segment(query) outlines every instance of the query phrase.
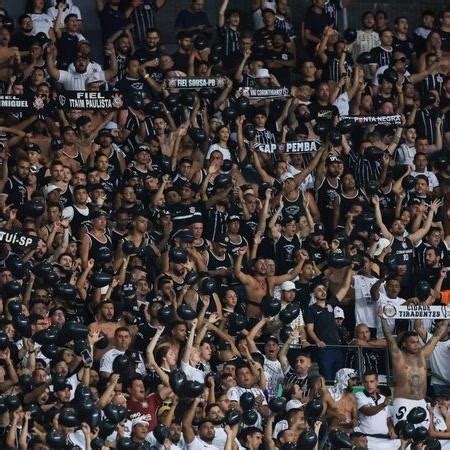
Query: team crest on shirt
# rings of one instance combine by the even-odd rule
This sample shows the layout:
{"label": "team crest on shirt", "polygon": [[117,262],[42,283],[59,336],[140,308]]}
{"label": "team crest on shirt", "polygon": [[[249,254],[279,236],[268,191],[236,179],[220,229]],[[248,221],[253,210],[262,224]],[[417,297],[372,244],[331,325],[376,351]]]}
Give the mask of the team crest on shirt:
{"label": "team crest on shirt", "polygon": [[37,95],[34,99],[34,100],[32,105],[34,109],[38,110],[42,110],[44,107],[44,99],[38,96]]}

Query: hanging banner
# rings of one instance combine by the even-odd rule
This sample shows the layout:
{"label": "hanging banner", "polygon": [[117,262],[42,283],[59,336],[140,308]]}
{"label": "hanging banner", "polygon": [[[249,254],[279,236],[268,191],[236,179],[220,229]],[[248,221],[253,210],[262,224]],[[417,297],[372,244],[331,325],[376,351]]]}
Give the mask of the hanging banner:
{"label": "hanging banner", "polygon": [[412,319],[432,319],[436,320],[445,319],[450,317],[450,307],[443,305],[439,306],[407,305],[398,305],[387,304],[382,306],[383,318],[392,319],[403,319],[407,320]]}
{"label": "hanging banner", "polygon": [[285,87],[275,88],[260,88],[248,87],[245,87],[237,89],[242,95],[251,99],[268,99],[283,98],[290,97],[290,93],[289,89]]}
{"label": "hanging banner", "polygon": [[170,78],[167,82],[168,88],[187,89],[213,88],[221,88],[225,87],[225,79],[220,77],[178,77],[174,78]]}
{"label": "hanging banner", "polygon": [[10,230],[0,229],[0,243],[5,243],[11,245],[16,245],[20,247],[35,247],[38,242],[38,237],[20,232]]}
{"label": "hanging banner", "polygon": [[260,152],[269,154],[278,153],[290,154],[295,153],[309,153],[318,151],[320,147],[320,141],[316,140],[307,140],[303,141],[295,141],[287,142],[283,144],[256,144],[255,149]]}
{"label": "hanging banner", "polygon": [[22,96],[12,95],[0,95],[0,109],[4,111],[18,111],[39,112],[43,111],[46,105],[43,98],[37,96],[33,97]]}
{"label": "hanging banner", "polygon": [[63,94],[58,94],[58,102],[60,106],[66,109],[88,109],[93,110],[97,109],[102,110],[116,110],[121,109],[124,105],[122,94],[115,92],[100,92],[78,91],[68,91]]}
{"label": "hanging banner", "polygon": [[341,120],[350,120],[356,123],[364,125],[369,125],[373,124],[380,125],[388,125],[386,126],[395,125],[401,125],[402,121],[401,115],[398,114],[394,115],[390,115],[368,116],[345,116],[341,117]]}

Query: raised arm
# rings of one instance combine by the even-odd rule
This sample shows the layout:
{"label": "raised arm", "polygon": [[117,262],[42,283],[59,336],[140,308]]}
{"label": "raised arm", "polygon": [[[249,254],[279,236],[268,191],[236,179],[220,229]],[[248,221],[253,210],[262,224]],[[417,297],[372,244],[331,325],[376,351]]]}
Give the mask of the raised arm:
{"label": "raised arm", "polygon": [[429,212],[426,219],[425,224],[414,233],[410,234],[409,237],[414,243],[416,243],[423,239],[429,231],[431,227],[433,220],[434,216],[439,208],[442,204],[441,200],[435,199],[431,203]]}
{"label": "raised arm", "polygon": [[372,203],[374,206],[376,222],[381,231],[381,232],[386,239],[391,240],[393,239],[393,236],[387,228],[383,222],[382,218],[381,209],[380,211],[379,197],[376,195],[372,197]]}
{"label": "raised arm", "polygon": [[436,328],[431,338],[421,350],[425,358],[430,357],[435,348],[437,344],[443,337],[447,335],[448,324],[449,322],[447,318],[446,320],[442,320]]}
{"label": "raised arm", "polygon": [[182,360],[185,364],[189,364],[189,358],[193,345],[195,334],[197,323],[197,319],[194,319],[192,322],[191,330],[190,330],[188,338],[185,349],[183,355]]}
{"label": "raised arm", "polygon": [[154,358],[154,352],[156,345],[162,334],[164,330],[164,326],[159,326],[156,333],[153,337],[146,349],[146,354],[148,366],[154,369],[164,385],[168,388],[170,386],[168,377],[167,373],[160,368],[156,362]]}
{"label": "raised arm", "polygon": [[189,445],[193,442],[196,436],[193,428],[192,423],[194,419],[197,407],[202,400],[200,397],[196,397],[190,407],[187,411],[184,417],[182,424],[182,429],[185,442]]}
{"label": "raised arm", "polygon": [[401,352],[398,346],[396,339],[392,334],[388,328],[386,320],[383,315],[382,308],[380,308],[378,314],[381,322],[383,333],[386,339],[388,346],[393,362],[395,361],[395,357],[399,356]]}

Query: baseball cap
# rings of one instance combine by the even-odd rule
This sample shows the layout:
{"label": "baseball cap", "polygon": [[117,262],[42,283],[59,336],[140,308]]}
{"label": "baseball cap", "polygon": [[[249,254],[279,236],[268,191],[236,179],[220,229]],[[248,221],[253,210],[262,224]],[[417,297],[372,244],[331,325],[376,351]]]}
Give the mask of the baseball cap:
{"label": "baseball cap", "polygon": [[100,210],[95,211],[91,214],[91,218],[94,219],[104,216],[107,217],[109,217],[109,214],[104,210],[100,209]]}
{"label": "baseball cap", "polygon": [[296,289],[296,288],[295,284],[291,281],[286,281],[281,284],[281,289],[284,291],[291,291]]}
{"label": "baseball cap", "polygon": [[67,388],[72,389],[72,385],[66,380],[59,380],[53,384],[53,391],[56,392],[63,390]]}
{"label": "baseball cap", "polygon": [[40,153],[41,153],[41,149],[38,145],[31,143],[25,146],[25,148],[26,151],[34,151]]}
{"label": "baseball cap", "polygon": [[[59,150],[63,148],[64,146],[64,145],[63,141],[59,138],[53,138],[51,141],[51,148],[54,150]],[[71,126],[70,128],[72,129]],[[66,128],[65,126],[64,128]]]}
{"label": "baseball cap", "polygon": [[150,153],[150,147],[146,144],[141,144],[137,149],[135,152],[135,154],[139,153],[143,151],[149,153]]}
{"label": "baseball cap", "polygon": [[104,127],[104,129],[110,129],[108,130],[118,129],[119,127],[117,123],[112,121],[108,122]]}
{"label": "baseball cap", "polygon": [[294,175],[293,174],[289,172],[287,172],[283,173],[280,177],[280,181],[283,182],[284,182],[289,179],[293,179],[294,177]]}
{"label": "baseball cap", "polygon": [[57,186],[53,184],[50,184],[44,187],[44,195],[46,196],[52,192],[56,190],[60,190],[61,189]]}
{"label": "baseball cap", "polygon": [[99,72],[93,72],[87,79],[85,83],[87,85],[95,83],[99,83],[104,84],[105,82],[105,81],[101,73]]}
{"label": "baseball cap", "polygon": [[294,399],[290,400],[286,403],[286,411],[288,411],[294,409],[299,409],[303,407],[303,403],[300,400]]}
{"label": "baseball cap", "polygon": [[256,78],[270,78],[270,74],[267,68],[261,68],[256,71],[255,79]]}
{"label": "baseball cap", "polygon": [[331,155],[327,157],[325,163],[328,165],[336,163],[342,163],[342,161],[339,157],[332,155]]}
{"label": "baseball cap", "polygon": [[111,129],[107,128],[103,128],[98,132],[97,137],[107,136],[111,136]]}
{"label": "baseball cap", "polygon": [[383,251],[386,248],[390,245],[390,241],[388,239],[384,238],[380,238],[377,243],[376,246],[374,253],[374,256],[379,256]]}
{"label": "baseball cap", "polygon": [[337,319],[344,319],[345,317],[345,315],[343,309],[337,306],[334,309],[334,318]]}
{"label": "baseball cap", "polygon": [[180,239],[185,242],[190,243],[191,243],[195,240],[194,236],[191,231],[187,230],[181,230],[176,233],[175,233],[173,237],[175,238],[175,237]]}
{"label": "baseball cap", "polygon": [[144,425],[148,425],[148,421],[146,420],[141,416],[134,418],[131,422],[131,426],[134,427],[136,425],[140,424]]}
{"label": "baseball cap", "polygon": [[226,247],[230,246],[229,245],[229,240],[228,236],[222,235],[224,236],[219,236],[213,241],[216,243],[221,246]]}
{"label": "baseball cap", "polygon": [[312,234],[315,235],[323,235],[324,233],[324,228],[323,224],[319,223],[316,223],[314,226],[314,228]]}

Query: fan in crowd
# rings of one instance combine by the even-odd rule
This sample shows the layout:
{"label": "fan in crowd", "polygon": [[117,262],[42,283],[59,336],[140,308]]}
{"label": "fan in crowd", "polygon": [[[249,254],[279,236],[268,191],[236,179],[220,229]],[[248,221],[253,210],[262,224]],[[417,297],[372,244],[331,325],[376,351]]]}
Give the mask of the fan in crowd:
{"label": "fan in crowd", "polygon": [[162,0],[96,0],[99,29],[88,33],[83,2],[30,0],[21,16],[11,17],[6,1],[0,11],[0,444],[6,450],[227,450],[450,449],[450,272],[450,9],[424,11],[414,24],[390,10],[365,11],[359,19],[347,10],[357,29],[339,27],[341,10],[352,6],[351,0],[307,0],[300,20],[292,11],[300,2],[284,0],[243,2],[188,0],[169,19],[173,32],[161,31],[160,10],[167,16],[169,2]]}

